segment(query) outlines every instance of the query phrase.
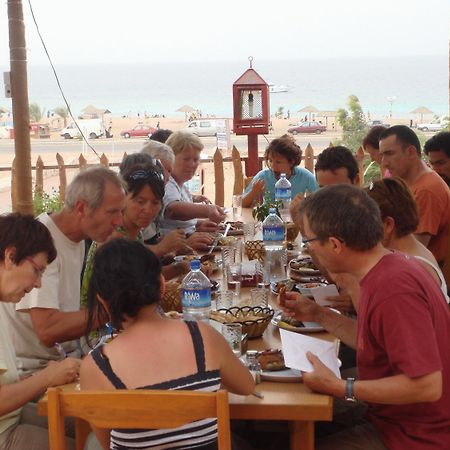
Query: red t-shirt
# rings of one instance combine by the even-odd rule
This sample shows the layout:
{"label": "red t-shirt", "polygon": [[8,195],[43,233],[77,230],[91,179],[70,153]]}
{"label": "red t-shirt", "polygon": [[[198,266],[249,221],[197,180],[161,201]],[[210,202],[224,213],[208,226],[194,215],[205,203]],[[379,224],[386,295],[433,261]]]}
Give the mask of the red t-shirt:
{"label": "red t-shirt", "polygon": [[412,378],[423,376],[441,370],[443,381],[443,393],[441,399],[435,402],[400,405],[369,404],[368,418],[381,434],[385,443],[390,450],[450,450],[450,311],[437,284],[420,262],[401,253],[393,253],[383,257],[362,280],[360,304],[358,315],[357,350],[357,363],[360,380],[370,380],[402,374]]}

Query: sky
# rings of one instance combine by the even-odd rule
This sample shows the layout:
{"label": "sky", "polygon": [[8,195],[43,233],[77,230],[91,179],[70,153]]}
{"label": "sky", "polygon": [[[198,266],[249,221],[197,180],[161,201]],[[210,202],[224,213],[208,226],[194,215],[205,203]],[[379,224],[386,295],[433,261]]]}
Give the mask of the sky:
{"label": "sky", "polygon": [[[190,61],[235,61],[246,60],[250,54],[257,60],[286,60],[293,59],[383,56],[448,55],[450,16],[450,4],[448,0],[379,0],[321,0],[317,2],[301,0],[229,0],[220,2],[213,0],[127,0],[30,0],[42,35],[54,62],[60,64],[179,62]],[[46,58],[30,15],[28,0],[23,0],[29,65],[46,64]],[[9,66],[9,56],[7,15],[7,1],[0,4],[0,66]]]}

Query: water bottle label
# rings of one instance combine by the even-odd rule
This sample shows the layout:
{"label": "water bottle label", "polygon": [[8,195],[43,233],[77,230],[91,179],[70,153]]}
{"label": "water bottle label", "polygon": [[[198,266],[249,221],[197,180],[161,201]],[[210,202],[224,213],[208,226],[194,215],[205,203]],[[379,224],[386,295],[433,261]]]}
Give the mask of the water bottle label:
{"label": "water bottle label", "polygon": [[263,227],[263,241],[284,241],[284,227],[274,226],[265,226],[267,227]]}
{"label": "water bottle label", "polygon": [[276,199],[280,199],[284,200],[291,199],[291,189],[289,188],[276,188],[275,191],[275,195]]}
{"label": "water bottle label", "polygon": [[182,289],[182,306],[185,308],[205,308],[211,306],[211,289],[190,290]]}

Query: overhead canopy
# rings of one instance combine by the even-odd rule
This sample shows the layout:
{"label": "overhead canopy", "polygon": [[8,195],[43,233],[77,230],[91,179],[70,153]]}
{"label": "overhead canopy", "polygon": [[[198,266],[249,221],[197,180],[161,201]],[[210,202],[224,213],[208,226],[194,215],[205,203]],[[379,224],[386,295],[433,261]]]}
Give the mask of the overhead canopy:
{"label": "overhead canopy", "polygon": [[308,105],[298,111],[298,112],[315,113],[319,112],[319,111],[316,107],[312,105]]}
{"label": "overhead canopy", "polygon": [[176,110],[178,112],[182,112],[187,113],[194,112],[195,110],[194,108],[190,106],[185,104]]}

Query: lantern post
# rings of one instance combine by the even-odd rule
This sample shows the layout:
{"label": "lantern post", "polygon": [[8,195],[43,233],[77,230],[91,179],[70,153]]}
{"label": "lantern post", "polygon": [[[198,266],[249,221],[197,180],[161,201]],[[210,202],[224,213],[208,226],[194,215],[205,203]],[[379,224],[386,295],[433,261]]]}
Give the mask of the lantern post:
{"label": "lantern post", "polygon": [[249,56],[250,66],[233,84],[233,130],[236,135],[248,135],[248,156],[245,167],[246,176],[253,176],[262,168],[259,162],[258,145],[258,134],[268,134],[270,121],[269,86],[257,72],[252,67],[253,58]]}

